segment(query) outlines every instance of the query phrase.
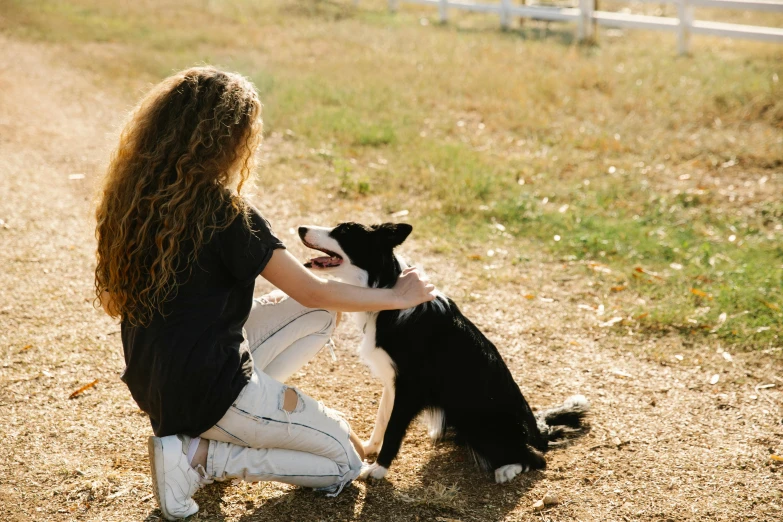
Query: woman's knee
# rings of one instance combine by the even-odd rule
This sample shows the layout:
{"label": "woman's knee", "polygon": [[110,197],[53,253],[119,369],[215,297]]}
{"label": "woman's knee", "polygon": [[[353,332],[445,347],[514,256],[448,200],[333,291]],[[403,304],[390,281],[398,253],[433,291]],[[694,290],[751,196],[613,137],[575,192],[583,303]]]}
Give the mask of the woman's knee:
{"label": "woman's knee", "polygon": [[[296,321],[306,321],[311,325],[307,329],[316,334],[331,334],[337,324],[338,312],[331,311],[319,308],[308,308],[282,293],[277,299],[266,302],[263,306],[272,306],[279,310],[281,317],[285,317],[289,318],[294,317]],[[268,294],[268,296],[264,296],[256,301],[264,300],[274,294]]]}
{"label": "woman's knee", "polygon": [[338,312],[329,311],[324,309],[318,309],[313,312],[317,314],[316,324],[319,328],[315,333],[319,335],[330,336],[336,327]]}

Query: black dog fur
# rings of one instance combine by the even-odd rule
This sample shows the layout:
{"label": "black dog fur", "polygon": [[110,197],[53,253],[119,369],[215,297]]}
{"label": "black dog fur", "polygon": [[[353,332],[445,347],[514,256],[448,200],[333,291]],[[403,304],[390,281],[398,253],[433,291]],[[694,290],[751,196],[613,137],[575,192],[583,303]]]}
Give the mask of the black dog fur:
{"label": "black dog fur", "polygon": [[[552,440],[580,428],[588,409],[587,401],[581,396],[572,397],[559,407],[537,413],[532,411],[495,345],[464,315],[450,298],[439,294],[435,302],[421,304],[411,311],[381,311],[375,318],[375,346],[386,352],[394,363],[395,379],[395,396],[392,411],[377,460],[378,465],[388,468],[398,453],[404,436],[412,420],[424,410],[443,410],[444,428],[454,430],[456,437],[472,450],[482,468],[493,469],[512,464],[519,464],[526,469],[540,469],[547,466],[543,455]],[[389,288],[394,286],[405,265],[392,251],[405,240],[413,229],[409,224],[387,224],[368,226],[355,223],[343,223],[331,230],[327,235],[339,244],[347,259],[342,260],[366,272],[368,287]],[[306,245],[314,247],[305,240],[308,228],[301,227],[299,233]],[[332,255],[337,253],[314,246]]]}

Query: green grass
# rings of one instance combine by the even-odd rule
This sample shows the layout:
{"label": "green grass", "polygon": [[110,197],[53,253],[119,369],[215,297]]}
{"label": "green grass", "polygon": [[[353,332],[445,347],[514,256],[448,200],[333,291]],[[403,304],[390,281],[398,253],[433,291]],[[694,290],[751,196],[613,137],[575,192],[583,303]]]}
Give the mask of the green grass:
{"label": "green grass", "polygon": [[[654,197],[637,211],[608,212],[600,200],[606,193],[594,193],[562,213],[558,211],[559,202],[542,209],[540,202],[525,198],[506,202],[492,217],[511,225],[512,233],[531,234],[566,259],[595,261],[606,265],[618,272],[611,282],[616,291],[633,290],[648,299],[646,305],[637,307],[635,314],[643,316],[647,325],[653,328],[669,325],[686,331],[709,330],[728,341],[762,345],[775,340],[783,325],[779,306],[783,301],[783,250],[779,241],[771,241],[763,230],[744,227],[748,223],[717,218],[706,207],[691,213],[680,203]],[[720,323],[721,313],[732,320]],[[734,235],[731,227],[742,231]]]}
{"label": "green grass", "polygon": [[[783,211],[778,194],[783,190],[783,49],[770,45],[696,38],[692,57],[677,57],[674,38],[640,30],[618,38],[601,37],[596,47],[569,45],[570,26],[557,26],[548,33],[531,21],[520,31],[498,32],[496,17],[456,14],[452,25],[421,27],[420,18],[436,19],[436,10],[407,6],[397,15],[386,14],[383,2],[363,2],[357,11],[346,1],[127,2],[90,0],[44,1],[1,0],[0,30],[13,36],[48,41],[71,62],[111,80],[107,85],[134,99],[143,86],[193,63],[213,63],[245,73],[254,80],[265,103],[265,133],[291,133],[298,155],[279,159],[263,176],[287,179],[315,169],[319,189],[390,211],[410,207],[414,224],[442,242],[490,244],[491,222],[501,223],[522,247],[548,252],[556,259],[605,265],[612,273],[585,271],[618,291],[611,294],[650,331],[675,330],[719,337],[744,348],[761,348],[780,343],[783,327]],[[743,23],[783,24],[782,16],[744,15]],[[305,206],[312,193],[293,194]],[[623,296],[641,295],[644,306]]]}

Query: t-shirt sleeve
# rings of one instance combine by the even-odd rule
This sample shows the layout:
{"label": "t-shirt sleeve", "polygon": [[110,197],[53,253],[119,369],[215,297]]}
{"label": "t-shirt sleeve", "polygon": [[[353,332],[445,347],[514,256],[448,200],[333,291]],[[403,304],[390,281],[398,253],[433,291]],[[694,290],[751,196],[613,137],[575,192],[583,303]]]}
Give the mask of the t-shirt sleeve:
{"label": "t-shirt sleeve", "polygon": [[284,244],[275,236],[269,223],[255,208],[251,206],[248,213],[248,221],[244,219],[242,215],[237,216],[229,226],[218,234],[218,240],[217,245],[222,262],[231,274],[238,280],[255,279],[264,269],[271,257],[275,249],[285,248]]}

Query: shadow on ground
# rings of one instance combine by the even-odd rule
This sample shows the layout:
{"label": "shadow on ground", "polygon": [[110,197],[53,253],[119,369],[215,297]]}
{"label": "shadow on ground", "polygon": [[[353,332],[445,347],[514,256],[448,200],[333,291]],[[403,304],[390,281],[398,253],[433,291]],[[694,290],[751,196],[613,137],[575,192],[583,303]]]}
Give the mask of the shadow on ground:
{"label": "shadow on ground", "polygon": [[[239,522],[334,520],[390,521],[395,520],[502,520],[517,507],[521,499],[537,482],[545,477],[545,470],[531,472],[517,477],[509,483],[501,485],[495,483],[493,473],[481,471],[469,451],[450,440],[436,444],[429,459],[416,471],[419,481],[412,487],[399,487],[395,480],[395,467],[390,468],[388,480],[355,483],[345,488],[336,499],[305,488],[292,489],[257,503],[262,496],[258,490],[252,490],[244,505],[246,511]],[[201,507],[200,513],[189,520],[223,521],[227,518],[223,513],[237,512],[237,497],[226,499],[231,482],[214,484],[197,492],[194,498]],[[550,457],[560,451],[567,450],[568,446],[591,429],[588,424],[583,430],[562,441],[561,445],[552,447],[548,453]],[[160,520],[160,511],[156,509],[146,516],[145,522]]]}
{"label": "shadow on ground", "polygon": [[[420,483],[415,486],[400,488],[394,482],[394,467],[390,472],[390,480],[351,484],[336,499],[305,488],[294,489],[256,504],[261,495],[245,501],[246,513],[240,518],[240,522],[331,520],[354,520],[371,521],[456,519],[464,521],[501,520],[517,506],[521,497],[539,480],[544,477],[544,472],[535,472],[520,476],[509,484],[503,485],[495,484],[491,473],[480,471],[468,451],[449,442],[438,444],[435,455],[419,469]],[[230,482],[213,484],[196,493],[194,497],[201,508],[200,512],[188,520],[225,521],[224,512],[235,512],[239,508],[235,497],[230,500],[223,500],[231,486]],[[159,509],[148,512],[145,522],[154,522],[162,519]]]}

